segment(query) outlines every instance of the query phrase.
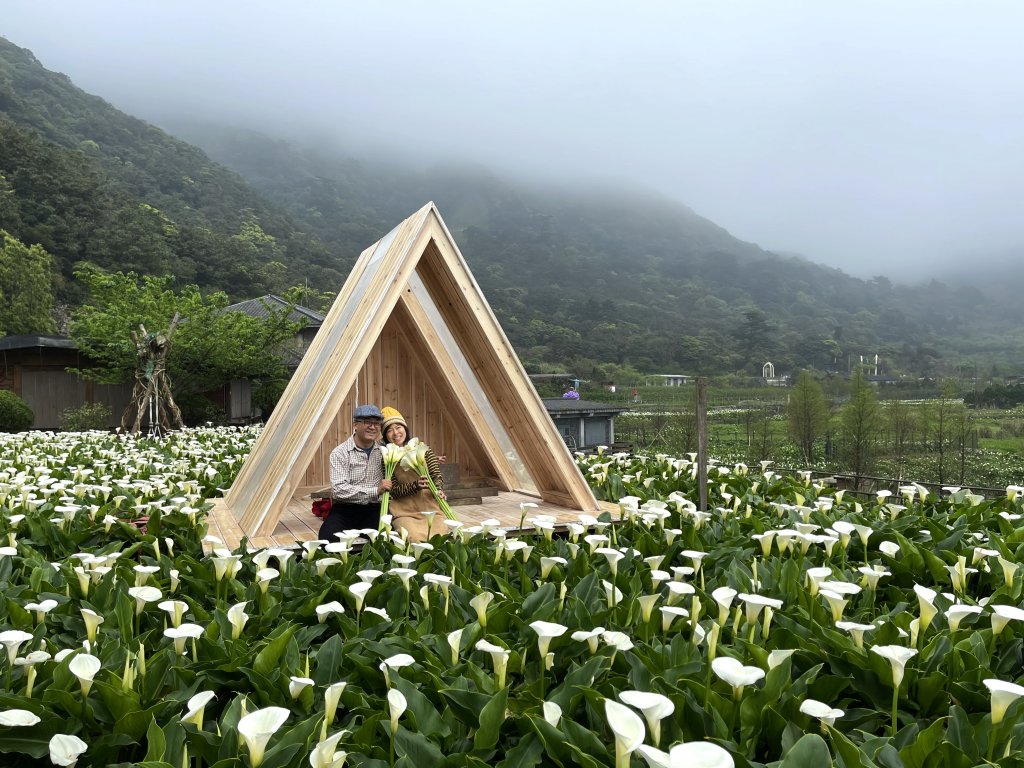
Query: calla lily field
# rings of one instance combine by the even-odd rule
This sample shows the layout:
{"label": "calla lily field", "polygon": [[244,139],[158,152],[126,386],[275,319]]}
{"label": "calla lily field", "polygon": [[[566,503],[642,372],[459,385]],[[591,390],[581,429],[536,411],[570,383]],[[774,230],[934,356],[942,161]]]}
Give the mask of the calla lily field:
{"label": "calla lily field", "polygon": [[210,500],[229,488],[258,433],[257,428],[210,428],[179,431],[158,440],[101,432],[0,434],[0,765],[171,768],[467,766],[609,766],[918,768],[1024,765],[1024,540],[1021,486],[991,500],[959,487],[935,493],[910,483],[898,495],[856,496],[813,483],[809,474],[711,464],[707,510],[699,510],[694,457],[582,454],[577,461],[598,497],[618,504],[618,511],[560,526],[524,505],[522,532],[445,521],[450,534],[415,545],[388,531],[364,529],[289,549],[228,548],[205,535]]}

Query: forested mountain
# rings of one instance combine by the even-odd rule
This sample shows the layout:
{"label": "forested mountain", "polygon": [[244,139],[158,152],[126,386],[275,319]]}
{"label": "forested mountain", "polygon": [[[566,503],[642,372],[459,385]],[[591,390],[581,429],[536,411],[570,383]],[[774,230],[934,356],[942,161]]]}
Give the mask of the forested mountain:
{"label": "forested mountain", "polygon": [[78,260],[148,274],[168,273],[241,299],[301,282],[336,291],[359,252],[428,200],[435,200],[508,335],[529,367],[571,369],[587,376],[605,376],[609,364],[656,372],[758,371],[768,358],[782,371],[804,367],[843,367],[852,356],[882,354],[891,369],[928,374],[967,355],[1003,363],[1020,350],[1020,306],[993,307],[978,290],[932,283],[913,288],[892,285],[883,276],[866,282],[804,260],[767,253],[675,202],[647,194],[572,185],[556,188],[509,182],[479,168],[438,167],[424,172],[349,156],[339,149],[298,147],[257,133],[176,121],[165,131],[129,116],[75,87],[67,77],[47,71],[30,53],[0,38],[0,226],[28,245],[38,243],[54,256],[63,279],[58,295],[72,302],[78,298],[72,274]]}
{"label": "forested mountain", "polygon": [[78,296],[71,276],[74,264],[85,259],[103,267],[151,274],[174,273],[184,280],[246,296],[291,278],[281,264],[299,262],[319,269],[314,279],[337,282],[343,279],[328,252],[276,205],[267,201],[236,173],[210,160],[201,150],[119,110],[74,86],[66,76],[48,71],[29,53],[0,37],[0,226],[26,243],[38,243],[55,257],[59,270],[58,297],[73,300]]}

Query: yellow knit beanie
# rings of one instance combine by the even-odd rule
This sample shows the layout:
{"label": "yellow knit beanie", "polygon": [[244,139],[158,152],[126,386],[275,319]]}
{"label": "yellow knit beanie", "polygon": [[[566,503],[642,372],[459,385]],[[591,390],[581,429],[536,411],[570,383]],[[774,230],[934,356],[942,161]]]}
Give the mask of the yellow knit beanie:
{"label": "yellow knit beanie", "polygon": [[386,435],[388,428],[394,424],[401,424],[405,429],[408,434],[408,426],[402,414],[396,409],[388,406],[383,408],[381,412],[383,417],[381,429],[381,435]]}

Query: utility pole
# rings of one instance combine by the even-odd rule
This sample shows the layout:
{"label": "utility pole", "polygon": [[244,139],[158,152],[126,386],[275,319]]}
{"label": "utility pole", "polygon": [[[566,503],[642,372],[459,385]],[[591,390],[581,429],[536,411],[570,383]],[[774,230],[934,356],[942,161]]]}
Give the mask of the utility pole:
{"label": "utility pole", "polygon": [[708,444],[707,423],[707,378],[698,376],[696,387],[696,404],[695,413],[696,417],[698,473],[697,477],[699,498],[698,510],[702,512],[707,512],[707,471],[708,465],[707,448]]}

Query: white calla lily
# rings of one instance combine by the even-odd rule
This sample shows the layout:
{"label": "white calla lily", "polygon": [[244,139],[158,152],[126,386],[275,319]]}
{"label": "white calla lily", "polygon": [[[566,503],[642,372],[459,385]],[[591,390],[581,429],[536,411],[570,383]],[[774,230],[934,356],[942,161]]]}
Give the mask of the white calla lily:
{"label": "white calla lily", "polygon": [[9,666],[13,666],[21,645],[34,638],[32,634],[21,630],[5,630],[0,633],[0,643],[6,648]]}
{"label": "white calla lily", "polygon": [[83,697],[87,697],[95,676],[100,670],[102,666],[100,659],[88,653],[79,653],[74,656],[69,663],[69,669],[80,682]]}
{"label": "white calla lily", "polygon": [[799,709],[801,713],[814,717],[824,724],[830,726],[834,725],[836,719],[843,717],[845,713],[843,710],[835,709],[825,703],[812,699],[805,699],[801,704]]}
{"label": "white calla lily", "polygon": [[187,703],[187,711],[180,721],[194,724],[198,730],[202,730],[204,719],[205,708],[209,702],[215,698],[215,693],[212,691],[203,691],[192,696]]}
{"label": "white calla lily", "polygon": [[669,757],[670,768],[734,768],[735,762],[730,753],[720,746],[707,741],[696,741],[676,745],[670,750]]}
{"label": "white calla lily", "polygon": [[758,667],[744,665],[738,660],[731,657],[723,656],[714,659],[711,664],[713,673],[732,687],[734,697],[738,698],[742,696],[742,691],[744,687],[755,684],[765,676],[765,671]]}
{"label": "white calla lily", "polygon": [[645,734],[644,724],[640,717],[630,708],[611,699],[605,699],[605,716],[615,740],[615,762],[616,768],[628,768],[630,761],[630,756],[643,742]]}
{"label": "white calla lily", "polygon": [[568,631],[568,627],[555,623],[543,621],[533,621],[530,626],[538,636],[538,646],[541,659],[546,656],[551,640],[561,636]]}
{"label": "white calla lily", "polygon": [[989,690],[991,695],[991,717],[993,725],[1000,723],[1003,719],[1007,710],[1012,703],[1024,695],[1024,686],[996,679],[986,679],[982,681]]}
{"label": "white calla lily", "polygon": [[247,601],[231,605],[227,612],[227,617],[232,627],[231,638],[236,640],[240,637],[245,625],[249,619],[249,615],[245,613],[245,608],[249,601]]}
{"label": "white calla lily", "polygon": [[39,716],[30,711],[22,709],[7,709],[0,712],[0,726],[9,727],[29,727],[37,724],[42,721]]}
{"label": "white calla lily", "polygon": [[49,756],[52,764],[66,768],[73,768],[76,764],[79,757],[88,750],[88,745],[77,736],[65,734],[56,734],[49,740]]}
{"label": "white calla lily", "polygon": [[269,740],[283,725],[291,714],[289,710],[281,707],[269,707],[254,711],[244,716],[238,721],[237,730],[243,740],[249,752],[251,765],[255,768],[262,763]]}
{"label": "white calla lily", "polygon": [[393,738],[397,733],[398,725],[398,721],[401,716],[406,710],[408,706],[406,697],[397,689],[392,688],[388,690],[387,697],[390,719],[390,727]]}
{"label": "white calla lily", "polygon": [[629,690],[618,693],[619,699],[626,704],[640,710],[646,720],[654,746],[658,746],[660,741],[660,732],[661,720],[671,715],[675,710],[675,704],[667,697],[658,693],[633,690]]}

